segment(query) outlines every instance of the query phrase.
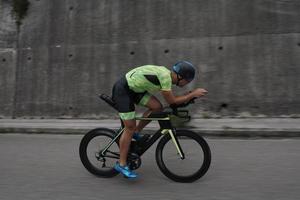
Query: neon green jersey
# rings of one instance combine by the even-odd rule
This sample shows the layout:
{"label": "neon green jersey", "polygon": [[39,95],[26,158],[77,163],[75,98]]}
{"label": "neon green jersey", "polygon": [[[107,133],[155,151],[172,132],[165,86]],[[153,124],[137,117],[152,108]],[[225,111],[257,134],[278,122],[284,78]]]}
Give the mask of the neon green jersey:
{"label": "neon green jersey", "polygon": [[138,67],[133,69],[126,74],[126,78],[130,89],[138,93],[146,92],[146,91],[153,94],[154,93],[158,91],[170,91],[172,86],[171,71],[166,68],[167,67],[161,66],[150,65],[146,65],[144,66]]}

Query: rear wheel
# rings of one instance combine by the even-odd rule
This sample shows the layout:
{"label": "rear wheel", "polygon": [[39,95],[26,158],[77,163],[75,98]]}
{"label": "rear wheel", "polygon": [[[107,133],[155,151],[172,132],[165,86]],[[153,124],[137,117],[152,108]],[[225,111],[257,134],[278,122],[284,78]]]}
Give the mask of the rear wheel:
{"label": "rear wheel", "polygon": [[169,178],[177,182],[192,182],[197,180],[203,176],[207,171],[210,165],[211,161],[211,154],[210,149],[206,141],[199,135],[191,131],[185,130],[176,130],[176,136],[184,154],[186,158],[181,159],[174,144],[169,134],[162,138],[158,144],[156,151],[156,160],[159,167],[163,174]]}
{"label": "rear wheel", "polygon": [[119,173],[113,169],[114,165],[119,158],[119,147],[117,141],[113,142],[113,143],[106,152],[102,153],[104,148],[114,139],[115,133],[113,130],[102,128],[92,130],[85,135],[82,139],[80,144],[79,151],[81,161],[85,168],[91,173],[98,176],[103,177],[113,177]]}

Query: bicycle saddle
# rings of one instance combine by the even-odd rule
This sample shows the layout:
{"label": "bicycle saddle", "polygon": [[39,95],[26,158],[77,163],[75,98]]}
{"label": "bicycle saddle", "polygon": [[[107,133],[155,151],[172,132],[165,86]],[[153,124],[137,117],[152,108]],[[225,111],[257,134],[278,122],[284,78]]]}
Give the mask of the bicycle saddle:
{"label": "bicycle saddle", "polygon": [[111,97],[105,94],[101,94],[100,93],[99,98],[103,100],[112,107],[117,110],[116,105],[116,104]]}

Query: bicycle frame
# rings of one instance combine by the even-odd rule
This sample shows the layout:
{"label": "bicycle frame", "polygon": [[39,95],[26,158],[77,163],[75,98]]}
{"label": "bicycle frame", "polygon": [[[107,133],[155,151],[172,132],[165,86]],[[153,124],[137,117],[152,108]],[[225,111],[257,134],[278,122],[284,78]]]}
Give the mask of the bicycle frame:
{"label": "bicycle frame", "polygon": [[[172,126],[169,115],[166,113],[161,113],[157,114],[153,114],[158,117],[151,117],[152,113],[149,117],[137,117],[136,120],[159,121],[160,129],[146,141],[141,145],[139,150],[140,151],[136,152],[139,156],[141,156],[159,139],[162,135],[169,134],[174,144],[181,159],[185,159],[185,156],[180,145],[176,136],[176,129]],[[113,143],[120,137],[124,130],[125,129],[122,122],[122,125],[119,131],[110,143],[101,151],[101,156],[106,156],[104,155]]]}

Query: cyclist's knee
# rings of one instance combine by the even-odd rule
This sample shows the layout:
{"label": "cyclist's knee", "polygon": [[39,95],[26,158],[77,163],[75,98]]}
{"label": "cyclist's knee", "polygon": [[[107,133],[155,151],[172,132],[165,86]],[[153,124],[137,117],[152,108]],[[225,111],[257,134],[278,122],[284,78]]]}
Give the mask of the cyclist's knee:
{"label": "cyclist's knee", "polygon": [[126,121],[128,120],[124,121],[125,129],[127,132],[132,133],[134,132],[136,128],[136,124],[135,120],[132,120],[128,121],[130,120]]}
{"label": "cyclist's knee", "polygon": [[135,129],[136,131],[136,126],[125,126],[125,130],[130,133],[134,133]]}
{"label": "cyclist's knee", "polygon": [[150,109],[153,111],[157,111],[156,112],[164,110],[163,109],[163,107],[161,103],[159,102],[157,102],[153,105],[152,106]]}
{"label": "cyclist's knee", "polygon": [[155,97],[153,96],[151,96],[151,97],[147,105],[147,106],[151,111],[155,111],[158,112],[163,110],[163,107],[159,100]]}

